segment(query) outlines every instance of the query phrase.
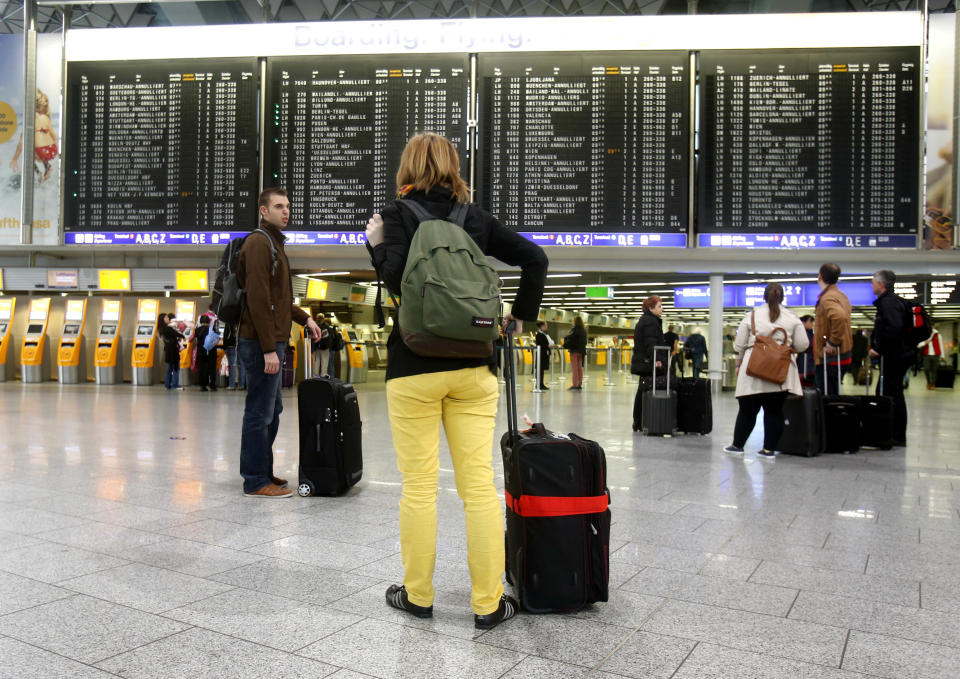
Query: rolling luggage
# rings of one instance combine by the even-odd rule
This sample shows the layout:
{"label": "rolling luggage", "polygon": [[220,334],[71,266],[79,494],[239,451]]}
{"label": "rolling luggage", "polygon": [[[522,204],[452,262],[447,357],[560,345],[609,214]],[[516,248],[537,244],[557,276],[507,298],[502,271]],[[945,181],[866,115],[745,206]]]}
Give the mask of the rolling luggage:
{"label": "rolling luggage", "polygon": [[[304,497],[312,495],[336,495],[346,491],[362,478],[362,456],[361,421],[356,392],[352,385],[334,378],[318,377],[303,380],[298,386],[299,452],[299,474],[298,493]],[[306,358],[306,373],[311,373],[310,358]]]}
{"label": "rolling luggage", "polygon": [[[861,423],[860,414],[861,410],[860,399],[854,396],[845,396],[839,395],[842,375],[842,370],[838,367],[838,395],[822,396],[824,416],[825,444],[824,452],[834,454],[844,454],[857,452],[861,445]],[[825,386],[827,381],[827,357],[825,352],[823,359],[824,381]]]}
{"label": "rolling luggage", "polygon": [[816,388],[804,388],[802,398],[789,398],[784,402],[783,411],[785,427],[778,446],[781,453],[809,457],[822,454],[825,448],[824,413],[821,393]]}
{"label": "rolling luggage", "polygon": [[508,430],[501,439],[504,472],[506,511],[505,565],[507,581],[515,587],[518,599],[524,610],[536,613],[574,611],[594,602],[608,599],[610,515],[604,452],[598,444],[572,433],[567,435],[553,433],[539,423],[526,431],[517,431],[516,379],[511,335],[508,335],[504,353]]}
{"label": "rolling luggage", "polygon": [[670,347],[659,346],[654,348],[653,372],[652,377],[652,390],[642,393],[642,419],[641,426],[645,435],[672,435],[677,427],[677,395],[670,387],[670,369],[666,367],[666,388],[661,390],[657,381],[656,364],[657,350],[663,350],[666,357],[664,366],[669,366]]}
{"label": "rolling luggage", "polygon": [[712,398],[709,379],[681,378],[678,380],[677,399],[677,429],[686,433],[694,433],[704,435],[712,432]]}
{"label": "rolling luggage", "polygon": [[954,370],[952,366],[939,366],[935,378],[935,388],[945,388],[954,389],[954,384],[956,371]]}
{"label": "rolling luggage", "polygon": [[[893,448],[893,418],[894,406],[893,399],[888,396],[870,395],[870,379],[868,377],[866,389],[866,395],[858,397],[860,407],[861,441],[862,446],[887,450]],[[880,378],[882,387],[883,373],[883,361],[881,358]]]}

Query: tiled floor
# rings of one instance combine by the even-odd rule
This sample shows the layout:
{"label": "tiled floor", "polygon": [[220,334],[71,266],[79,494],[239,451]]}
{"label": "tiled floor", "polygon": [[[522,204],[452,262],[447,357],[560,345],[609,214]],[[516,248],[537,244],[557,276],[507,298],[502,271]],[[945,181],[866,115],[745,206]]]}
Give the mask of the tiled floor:
{"label": "tiled floor", "polygon": [[[298,677],[539,678],[544,677],[749,678],[960,677],[960,398],[951,391],[927,392],[918,378],[909,392],[911,419],[908,449],[814,458],[730,458],[718,450],[729,441],[736,404],[728,393],[715,401],[715,432],[707,437],[645,438],[628,430],[634,387],[621,375],[610,388],[595,374],[581,394],[557,386],[536,396],[525,382],[520,408],[559,432],[575,431],[599,440],[606,450],[613,509],[610,601],[571,615],[521,616],[483,634],[473,629],[461,510],[448,457],[442,458],[435,617],[418,620],[385,606],[384,589],[401,578],[396,509],[400,483],[391,448],[382,381],[359,385],[364,426],[365,479],[345,497],[252,501],[240,495],[237,454],[243,403],[242,393],[167,393],[161,388],[1,384],[0,403],[0,677]],[[296,480],[296,398],[289,391],[277,451],[277,472]],[[747,451],[758,448],[757,431]]]}

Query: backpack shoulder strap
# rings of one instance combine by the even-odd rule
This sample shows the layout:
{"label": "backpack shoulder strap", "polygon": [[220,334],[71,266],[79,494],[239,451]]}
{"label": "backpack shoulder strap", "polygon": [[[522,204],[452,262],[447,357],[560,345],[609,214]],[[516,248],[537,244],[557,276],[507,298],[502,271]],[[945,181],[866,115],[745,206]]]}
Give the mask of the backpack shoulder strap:
{"label": "backpack shoulder strap", "polygon": [[448,221],[452,222],[464,229],[467,214],[468,206],[466,203],[457,202],[454,206],[448,218]]}
{"label": "backpack shoulder strap", "polygon": [[258,226],[251,234],[259,232],[265,237],[269,245],[272,257],[271,276],[275,275],[278,262],[278,255],[276,246],[273,239],[268,232]]}
{"label": "backpack shoulder strap", "polygon": [[397,199],[395,203],[404,205],[409,210],[412,212],[419,222],[435,219],[437,218],[428,212],[425,208],[416,201],[409,199]]}

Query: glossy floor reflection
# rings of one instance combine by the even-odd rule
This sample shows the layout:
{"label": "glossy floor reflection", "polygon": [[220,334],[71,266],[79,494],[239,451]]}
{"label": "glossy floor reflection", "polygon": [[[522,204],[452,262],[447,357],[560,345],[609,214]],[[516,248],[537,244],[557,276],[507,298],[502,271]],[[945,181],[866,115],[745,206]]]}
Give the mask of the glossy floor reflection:
{"label": "glossy floor reflection", "polygon": [[[634,386],[619,375],[611,388],[595,373],[581,392],[567,392],[562,383],[537,396],[525,381],[519,409],[560,432],[574,431],[599,440],[606,450],[612,499],[611,599],[573,615],[521,616],[483,635],[472,628],[462,511],[448,457],[442,458],[435,618],[417,620],[385,606],[383,590],[402,576],[396,513],[399,485],[387,424],[383,382],[358,385],[364,422],[365,479],[346,498],[243,499],[237,469],[243,393],[171,393],[152,388],[0,384],[0,677],[470,677],[676,677],[957,677],[960,664],[960,398],[952,391],[927,392],[918,378],[909,392],[909,447],[813,459],[757,460],[758,431],[740,459],[719,452],[730,439],[737,404],[729,393],[716,400],[714,434],[653,440],[629,432]],[[277,473],[296,480],[296,398],[288,391],[277,451]]]}

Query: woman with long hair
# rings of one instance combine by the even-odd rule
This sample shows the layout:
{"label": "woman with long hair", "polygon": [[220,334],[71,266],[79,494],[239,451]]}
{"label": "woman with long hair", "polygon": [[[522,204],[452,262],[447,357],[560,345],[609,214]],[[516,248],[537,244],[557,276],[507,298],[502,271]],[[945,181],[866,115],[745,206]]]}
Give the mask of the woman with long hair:
{"label": "woman with long hair", "polygon": [[573,321],[573,326],[564,339],[564,348],[569,352],[572,371],[572,386],[567,390],[582,390],[583,368],[585,361],[587,342],[587,334],[582,317],[576,316]]}
{"label": "woman with long hair", "polygon": [[[802,353],[808,348],[809,342],[805,327],[795,313],[782,306],[784,295],[782,285],[770,282],[765,288],[763,304],[755,308],[744,317],[738,328],[734,347],[737,354],[738,375],[735,395],[739,405],[732,444],[725,447],[724,452],[736,455],[744,455],[744,446],[754,427],[759,410],[763,409],[764,437],[763,449],[757,453],[760,458],[772,459],[784,429],[783,404],[789,394],[802,396],[802,388],[795,360],[796,353]],[[755,341],[755,336],[771,336],[778,327],[786,332],[786,344],[794,349],[786,380],[782,385],[761,378],[748,375],[746,371]]]}
{"label": "woman with long hair", "polygon": [[[405,343],[397,320],[388,339],[386,389],[388,412],[402,485],[399,507],[400,538],[404,575],[402,585],[394,584],[385,591],[387,604],[421,618],[432,617],[434,596],[433,577],[436,554],[439,435],[442,423],[451,454],[458,492],[464,503],[469,567],[472,585],[471,603],[477,629],[489,629],[517,614],[518,602],[502,592],[505,561],[503,503],[497,492],[491,458],[499,393],[494,354],[479,358],[430,357],[417,354]],[[469,188],[460,176],[459,157],[453,144],[443,136],[429,133],[415,135],[404,149],[396,179],[399,198],[416,203],[436,218],[447,219],[460,202],[468,205],[462,227],[484,253],[521,269],[520,283],[512,307],[503,322],[515,321],[517,334],[522,332],[522,321],[537,321],[548,262],[544,250],[505,227],[493,216],[469,202]],[[394,201],[369,220],[366,233],[373,263],[389,290],[399,291],[410,245],[420,222],[409,206]]]}

